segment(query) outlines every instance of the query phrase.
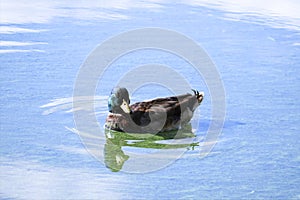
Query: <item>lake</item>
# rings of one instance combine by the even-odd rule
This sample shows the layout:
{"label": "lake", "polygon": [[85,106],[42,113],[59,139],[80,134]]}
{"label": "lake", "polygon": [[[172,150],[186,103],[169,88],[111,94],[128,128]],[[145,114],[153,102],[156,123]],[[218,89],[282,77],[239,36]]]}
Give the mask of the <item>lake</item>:
{"label": "lake", "polygon": [[[300,104],[298,96],[300,92],[300,3],[292,0],[284,1],[243,1],[238,3],[222,0],[212,3],[206,0],[192,1],[178,1],[156,0],[132,2],[55,1],[43,0],[29,4],[23,0],[16,2],[2,2],[0,22],[1,104],[0,120],[1,140],[1,165],[0,198],[5,199],[300,199]],[[143,134],[130,134],[104,130],[103,126],[108,113],[107,102],[111,89],[120,83],[130,87],[132,102],[186,92],[188,87],[205,92],[205,97],[189,126],[177,135],[177,139],[172,139],[173,133],[167,136]],[[135,41],[146,41],[154,38],[158,45],[167,43],[168,37],[146,37],[154,30],[168,31],[187,38],[204,51],[199,58],[186,42],[172,43],[171,47],[197,56],[185,59],[171,50],[142,48],[129,51],[112,60],[98,54],[97,48],[107,54],[117,51],[115,47],[129,48],[134,43],[127,40],[101,49],[101,45],[121,35],[136,30],[148,30],[131,37]],[[203,58],[203,54],[210,60],[207,72],[215,72],[213,78],[206,76],[206,72],[197,70],[192,61]],[[106,67],[103,73],[96,68],[80,79],[84,66]],[[89,91],[78,90],[77,83],[87,83]],[[215,134],[212,143],[207,142],[211,126]],[[205,156],[200,155],[205,146],[211,147]],[[96,128],[89,126],[90,118],[94,120]],[[220,114],[221,123],[214,116]],[[98,58],[91,61],[93,54]],[[189,85],[181,84],[182,79]],[[89,87],[93,80],[94,86]]]}

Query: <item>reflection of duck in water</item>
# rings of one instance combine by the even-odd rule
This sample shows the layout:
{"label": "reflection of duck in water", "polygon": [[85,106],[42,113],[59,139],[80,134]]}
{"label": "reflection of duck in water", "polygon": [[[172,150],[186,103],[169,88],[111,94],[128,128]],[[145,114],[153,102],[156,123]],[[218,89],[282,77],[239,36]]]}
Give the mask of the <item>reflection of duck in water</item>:
{"label": "reflection of duck in water", "polygon": [[191,119],[195,110],[200,104],[204,97],[204,93],[193,90],[194,94],[187,94],[163,98],[159,98],[142,102],[138,102],[129,106],[130,101],[128,92],[126,88],[117,88],[119,87],[113,89],[108,101],[108,106],[110,113],[106,120],[106,128],[113,130],[128,132],[143,133],[147,132],[152,133],[162,132],[176,130],[188,123]]}
{"label": "reflection of duck in water", "polygon": [[126,141],[122,141],[117,139],[108,138],[107,136],[105,147],[104,145],[105,159],[105,163],[107,167],[111,169],[111,171],[116,172],[120,171],[121,170],[124,163],[124,162],[128,160],[129,156],[124,154],[124,153],[121,148],[122,146],[121,142],[122,143]]}
{"label": "reflection of duck in water", "polygon": [[159,133],[155,135],[151,134],[139,134],[135,133],[133,134],[115,131],[106,129],[105,131],[106,139],[106,143],[104,149],[104,153],[105,163],[107,167],[111,169],[111,171],[116,172],[121,170],[125,162],[129,159],[129,155],[126,155],[122,149],[122,147],[128,146],[129,147],[143,148],[160,149],[174,149],[185,148],[193,150],[195,146],[199,146],[199,142],[187,143],[181,143],[180,144],[178,140],[175,144],[160,143],[159,141],[164,141],[162,140],[177,138],[175,139],[188,138],[196,137],[192,132],[190,123],[178,131],[171,131],[164,133]]}

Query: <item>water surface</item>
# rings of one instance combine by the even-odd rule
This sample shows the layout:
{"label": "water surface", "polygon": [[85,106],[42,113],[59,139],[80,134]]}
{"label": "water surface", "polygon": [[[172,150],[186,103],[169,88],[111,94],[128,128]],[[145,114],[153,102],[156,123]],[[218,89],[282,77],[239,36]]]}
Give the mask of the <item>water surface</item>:
{"label": "water surface", "polygon": [[[246,1],[242,3],[232,3],[222,0],[212,4],[206,1],[183,2],[171,3],[167,1],[130,2],[124,3],[62,2],[45,0],[29,5],[24,0],[17,3],[7,2],[1,4],[0,48],[1,60],[1,112],[0,117],[1,137],[1,181],[0,194],[1,198],[50,199],[64,198],[79,199],[218,199],[224,198],[237,199],[300,199],[300,163],[299,134],[300,114],[299,99],[300,27],[298,9],[300,4],[295,1],[280,1],[263,3]],[[144,174],[133,174],[111,169],[87,152],[85,147],[74,128],[71,99],[75,80],[80,66],[96,45],[115,35],[128,30],[144,27],[159,27],[177,31],[191,38],[204,48],[217,66],[226,91],[226,120],[218,143],[207,157],[199,160],[199,147],[187,147],[186,153],[174,163],[160,170]],[[200,129],[195,133],[200,142],[211,120],[211,109],[209,92],[203,80],[196,80],[189,64],[174,56],[166,53],[148,50],[134,53],[123,57],[115,62],[112,67],[115,71],[108,71],[103,81],[108,86],[99,91],[97,117],[106,117],[106,104],[102,104],[119,77],[131,67],[157,62],[171,66],[188,78],[193,87],[204,91],[207,95],[198,113]],[[130,146],[137,138],[128,138],[119,152],[119,163],[130,161],[122,153],[138,151],[147,153],[157,146],[157,141],[137,147]],[[168,90],[155,86],[156,90],[146,89],[147,93],[140,89],[133,96],[133,101],[168,95]],[[108,149],[120,148],[114,144],[125,140],[113,140]]]}

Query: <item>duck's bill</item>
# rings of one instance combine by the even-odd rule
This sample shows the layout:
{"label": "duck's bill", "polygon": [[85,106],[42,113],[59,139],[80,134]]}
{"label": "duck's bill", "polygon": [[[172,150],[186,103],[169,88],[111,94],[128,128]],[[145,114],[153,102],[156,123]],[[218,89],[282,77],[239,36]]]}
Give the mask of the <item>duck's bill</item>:
{"label": "duck's bill", "polygon": [[123,98],[123,102],[121,106],[120,106],[122,110],[126,113],[130,113],[130,109],[128,104]]}

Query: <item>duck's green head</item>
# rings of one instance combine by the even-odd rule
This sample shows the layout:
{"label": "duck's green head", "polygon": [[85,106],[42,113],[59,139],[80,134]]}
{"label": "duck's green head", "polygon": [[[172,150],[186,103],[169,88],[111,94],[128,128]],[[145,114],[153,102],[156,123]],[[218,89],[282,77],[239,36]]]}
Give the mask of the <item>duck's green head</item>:
{"label": "duck's green head", "polygon": [[122,114],[123,113],[130,113],[130,109],[129,106],[130,102],[129,98],[129,94],[126,88],[115,87],[111,92],[111,94],[108,100],[108,106],[109,112]]}

